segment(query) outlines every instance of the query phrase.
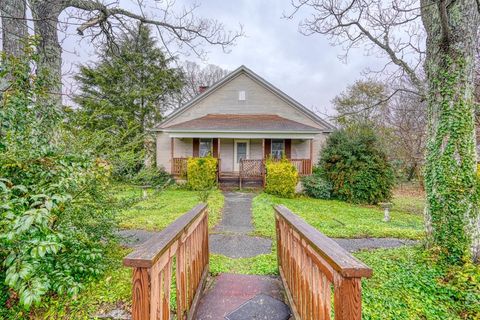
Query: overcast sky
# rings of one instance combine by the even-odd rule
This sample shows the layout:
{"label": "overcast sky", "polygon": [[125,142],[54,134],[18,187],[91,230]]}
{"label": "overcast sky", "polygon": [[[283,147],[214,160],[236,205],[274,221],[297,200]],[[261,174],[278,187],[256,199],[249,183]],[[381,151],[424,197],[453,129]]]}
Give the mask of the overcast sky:
{"label": "overcast sky", "polygon": [[[362,72],[365,68],[382,66],[382,62],[378,57],[368,56],[360,49],[350,52],[347,64],[337,58],[343,53],[342,48],[330,45],[327,37],[320,35],[306,37],[298,32],[299,16],[292,20],[282,18],[283,13],[292,11],[289,0],[238,0],[234,1],[216,0],[202,0],[196,15],[208,18],[214,18],[224,23],[228,29],[238,29],[240,24],[244,26],[245,37],[241,38],[229,53],[224,53],[220,48],[204,47],[209,52],[206,61],[199,61],[193,56],[182,57],[186,60],[215,64],[229,70],[233,70],[243,64],[248,67],[298,101],[314,111],[331,113],[331,100],[351,83],[362,76]],[[78,36],[70,36],[64,44],[64,70],[71,71],[73,64],[94,59],[92,44],[86,40],[79,42]],[[182,0],[180,4],[191,4],[190,0]],[[301,12],[303,16],[309,12]]]}

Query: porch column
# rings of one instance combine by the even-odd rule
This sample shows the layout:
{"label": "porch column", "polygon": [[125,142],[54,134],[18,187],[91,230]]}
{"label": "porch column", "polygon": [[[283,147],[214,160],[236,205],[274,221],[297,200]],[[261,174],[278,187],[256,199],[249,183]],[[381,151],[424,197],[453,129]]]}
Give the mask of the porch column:
{"label": "porch column", "polygon": [[174,171],[174,159],[173,161],[174,155],[174,139],[176,138],[171,137],[171,154],[170,158],[171,168],[170,174],[172,174]]}
{"label": "porch column", "polygon": [[310,157],[309,174],[313,173],[312,172],[313,166],[313,139],[310,139]]}

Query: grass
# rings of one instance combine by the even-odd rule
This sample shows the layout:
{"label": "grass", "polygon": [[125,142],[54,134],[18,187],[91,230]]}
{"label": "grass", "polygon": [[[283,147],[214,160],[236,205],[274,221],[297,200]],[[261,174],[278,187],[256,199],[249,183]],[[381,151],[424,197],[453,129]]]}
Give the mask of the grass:
{"label": "grass", "polygon": [[[363,319],[426,319],[430,320],[451,319],[480,319],[480,267],[469,265],[462,267],[441,267],[420,247],[405,247],[394,249],[376,250],[359,252],[353,255],[368,264],[374,271],[373,278],[362,281],[363,293]],[[405,213],[405,206],[398,205],[392,213],[392,222],[386,224],[381,221],[383,214],[380,209],[349,204],[337,201],[325,201],[306,198],[282,199],[264,194],[254,197],[253,206],[255,234],[271,238],[275,235],[272,204],[284,204],[316,228],[328,235],[337,237],[384,236],[392,236],[416,239],[422,238],[422,219],[419,215]],[[75,300],[56,297],[50,298],[43,303],[44,308],[36,309],[33,319],[87,319],[96,312],[109,309],[116,305],[129,306],[131,302],[131,269],[121,266],[121,258],[128,253],[129,249],[120,249],[112,253],[112,259],[116,261],[102,279],[89,285]],[[177,217],[191,208],[198,202],[198,198],[194,192],[169,189],[162,193],[150,192],[147,200],[137,202],[120,214],[122,227],[161,230]],[[235,259],[216,254],[210,254],[210,271],[213,276],[223,272],[247,274],[274,275],[278,274],[274,240],[272,253],[251,258]],[[210,227],[218,222],[223,204],[223,195],[216,190],[208,202],[214,214],[210,214]],[[117,190],[118,198],[127,199],[141,196],[141,189],[121,185]],[[409,203],[408,197],[400,195],[400,201],[405,204]]]}
{"label": "grass", "polygon": [[308,223],[328,236],[332,237],[349,238],[372,237],[391,237],[411,239],[422,239],[424,234],[423,227],[423,220],[421,216],[400,212],[397,210],[392,210],[391,215],[392,220],[388,223],[382,222],[383,212],[381,209],[373,207],[365,207],[334,200],[322,200],[305,197],[301,197],[290,199],[280,198],[263,193],[254,198],[253,203],[253,220],[256,235],[272,238],[275,236],[274,215],[273,205],[281,204],[286,206],[293,212],[299,215]]}
{"label": "grass", "polygon": [[463,267],[448,267],[442,266],[432,259],[432,255],[420,247],[403,247],[403,248],[368,251],[356,253],[355,256],[374,269],[373,278],[362,281],[362,299],[363,319],[381,319],[386,320],[409,319],[448,320],[463,319],[480,319],[480,266],[467,265]]}
{"label": "grass", "polygon": [[392,201],[394,210],[413,214],[422,215],[424,210],[425,204],[425,197],[423,194],[402,192],[402,190],[395,190]]}
{"label": "grass", "polygon": [[[122,212],[119,217],[120,223],[120,228],[127,229],[140,229],[152,231],[160,231],[166,227],[183,214],[187,212],[200,202],[197,192],[182,190],[168,189],[160,192],[150,191],[147,199],[136,203],[130,208]],[[217,190],[211,192],[208,202],[209,210],[209,226],[211,227],[217,224],[220,218],[224,200],[222,193]],[[135,188],[130,187],[126,187],[126,190],[119,190],[119,193],[122,197],[135,195]]]}

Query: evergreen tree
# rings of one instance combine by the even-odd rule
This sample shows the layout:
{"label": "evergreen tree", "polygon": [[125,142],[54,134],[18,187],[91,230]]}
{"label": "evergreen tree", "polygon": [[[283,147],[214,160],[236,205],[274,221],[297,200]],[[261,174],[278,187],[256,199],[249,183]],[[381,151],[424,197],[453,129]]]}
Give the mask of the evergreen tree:
{"label": "evergreen tree", "polygon": [[117,177],[123,177],[134,174],[141,166],[143,161],[150,158],[149,154],[152,141],[146,130],[162,119],[164,113],[169,108],[171,96],[179,92],[183,84],[180,70],[170,66],[171,61],[167,59],[155,40],[147,26],[140,24],[136,28],[117,43],[106,43],[100,52],[100,61],[92,66],[85,65],[80,67],[80,72],[75,78],[79,85],[79,93],[73,98],[80,108],[71,112],[71,121],[75,130],[85,137],[85,142],[91,145],[113,163]]}

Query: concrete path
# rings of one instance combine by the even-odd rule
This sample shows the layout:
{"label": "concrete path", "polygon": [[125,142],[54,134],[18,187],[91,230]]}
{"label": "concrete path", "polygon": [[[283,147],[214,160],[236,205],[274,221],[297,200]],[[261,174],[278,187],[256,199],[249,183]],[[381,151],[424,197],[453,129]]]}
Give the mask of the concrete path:
{"label": "concrete path", "polygon": [[253,257],[262,254],[266,254],[271,252],[272,241],[269,239],[247,235],[253,230],[252,219],[252,199],[256,195],[252,193],[224,192],[225,202],[222,218],[220,222],[214,229],[209,238],[209,247],[211,253],[221,254],[233,258],[242,258]]}

